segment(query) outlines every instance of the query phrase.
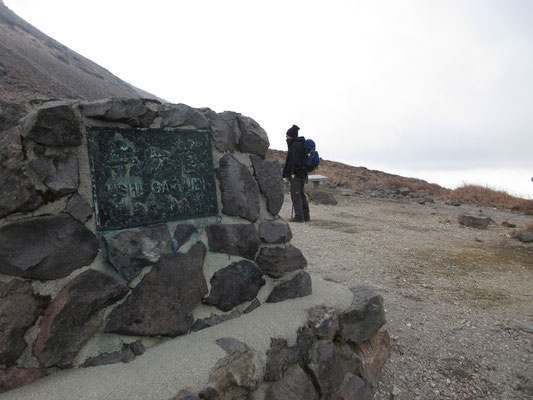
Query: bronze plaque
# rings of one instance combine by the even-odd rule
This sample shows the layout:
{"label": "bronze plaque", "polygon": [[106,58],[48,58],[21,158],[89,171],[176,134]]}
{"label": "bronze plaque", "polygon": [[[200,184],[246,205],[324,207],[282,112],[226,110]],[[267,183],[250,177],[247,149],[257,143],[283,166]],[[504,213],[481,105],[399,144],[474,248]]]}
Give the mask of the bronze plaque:
{"label": "bronze plaque", "polygon": [[209,132],[205,130],[134,128],[92,127],[87,129],[88,147],[92,178],[97,230],[106,230],[151,224],[159,222],[210,216],[218,214],[217,206],[216,187]]}

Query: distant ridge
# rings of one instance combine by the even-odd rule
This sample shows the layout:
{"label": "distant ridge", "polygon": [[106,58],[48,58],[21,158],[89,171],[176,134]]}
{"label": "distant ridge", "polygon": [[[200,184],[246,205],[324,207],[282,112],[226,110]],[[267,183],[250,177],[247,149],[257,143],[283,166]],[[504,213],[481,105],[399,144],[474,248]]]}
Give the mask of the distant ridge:
{"label": "distant ridge", "polygon": [[82,99],[89,100],[112,97],[147,98],[162,100],[156,96],[127,83],[100,66],[68,48],[40,31],[15,14],[0,0],[0,131],[15,110],[22,108],[17,106],[31,99],[40,98]]}

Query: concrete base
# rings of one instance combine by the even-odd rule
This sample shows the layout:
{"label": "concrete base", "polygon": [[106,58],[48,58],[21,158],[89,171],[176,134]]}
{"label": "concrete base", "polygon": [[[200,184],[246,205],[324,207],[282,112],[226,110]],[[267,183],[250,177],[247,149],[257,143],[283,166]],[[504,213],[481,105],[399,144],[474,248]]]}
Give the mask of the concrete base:
{"label": "concrete base", "polygon": [[198,332],[177,338],[151,348],[132,362],[61,371],[25,387],[1,394],[2,400],[39,400],[104,399],[108,400],[137,399],[147,400],[151,399],[166,400],[176,395],[180,389],[189,389],[195,392],[200,391],[207,383],[210,371],[217,361],[227,354],[214,342],[219,338],[232,337],[237,339],[263,354],[270,348],[271,337],[284,338],[292,345],[296,340],[297,329],[307,322],[306,310],[317,305],[325,305],[341,311],[346,310],[352,303],[353,295],[348,289],[340,285],[312,276],[313,294],[307,297],[270,304],[265,303],[255,310],[238,318]]}

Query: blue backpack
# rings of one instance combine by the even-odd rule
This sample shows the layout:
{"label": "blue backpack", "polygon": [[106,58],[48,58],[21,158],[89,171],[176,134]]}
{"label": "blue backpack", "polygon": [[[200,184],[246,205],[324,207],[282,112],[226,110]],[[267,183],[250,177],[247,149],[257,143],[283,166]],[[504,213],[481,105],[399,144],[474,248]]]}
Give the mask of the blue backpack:
{"label": "blue backpack", "polygon": [[319,155],[317,151],[316,152],[316,147],[315,142],[311,139],[307,139],[304,143],[305,154],[304,161],[304,168],[308,173],[314,171],[318,166],[320,162]]}

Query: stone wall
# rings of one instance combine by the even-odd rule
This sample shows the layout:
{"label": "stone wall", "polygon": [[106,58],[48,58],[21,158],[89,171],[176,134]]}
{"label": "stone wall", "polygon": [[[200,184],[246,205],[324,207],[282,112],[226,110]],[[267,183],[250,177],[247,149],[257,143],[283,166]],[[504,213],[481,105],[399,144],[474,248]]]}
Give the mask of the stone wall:
{"label": "stone wall", "polygon": [[[9,390],[60,369],[132,360],[147,347],[176,336],[199,330],[252,311],[263,302],[275,302],[311,294],[311,279],[305,270],[306,261],[301,252],[290,244],[291,232],[287,223],[278,216],[284,198],[280,167],[277,162],[264,161],[269,144],[267,134],[253,119],[233,112],[217,113],[209,109],[195,109],[182,104],[161,104],[154,100],[115,99],[92,102],[46,102],[29,111],[19,124],[0,135],[0,327],[0,390]],[[217,188],[218,215],[191,220],[169,221],[154,225],[109,231],[96,231],[87,143],[87,127],[113,127],[209,129]]]}

